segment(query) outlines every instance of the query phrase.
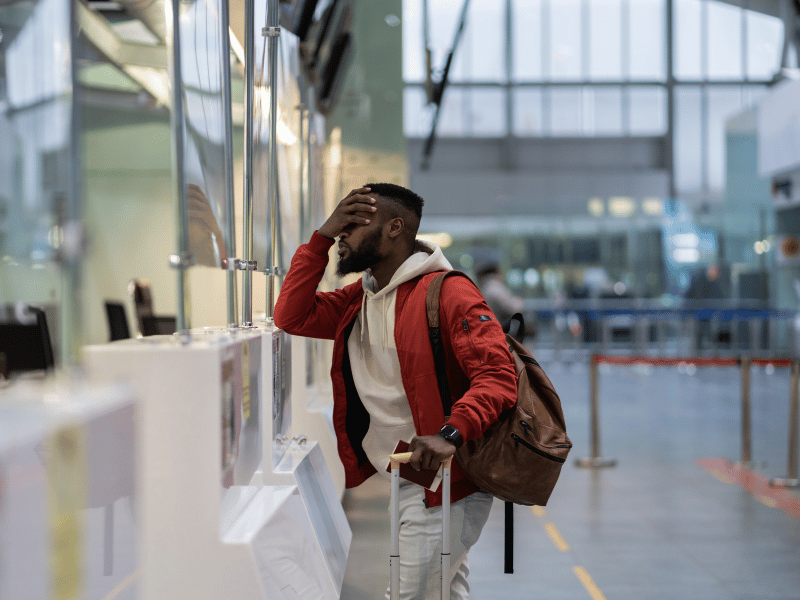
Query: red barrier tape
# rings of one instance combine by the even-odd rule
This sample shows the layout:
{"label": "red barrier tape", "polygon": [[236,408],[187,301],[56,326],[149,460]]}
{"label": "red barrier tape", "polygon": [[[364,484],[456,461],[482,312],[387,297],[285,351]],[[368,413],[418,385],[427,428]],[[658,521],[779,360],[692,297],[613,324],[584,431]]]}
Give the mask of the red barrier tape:
{"label": "red barrier tape", "polygon": [[792,363],[792,359],[779,359],[757,358],[751,358],[751,364],[766,366],[767,365],[771,365],[775,367],[791,367]]}
{"label": "red barrier tape", "polygon": [[[592,355],[592,361],[596,364],[628,365],[639,364],[645,364],[653,366],[669,366],[692,365],[703,367],[731,367],[740,365],[740,358],[694,357],[661,357],[639,356],[599,355]],[[764,366],[769,365],[776,367],[790,367],[793,362],[789,359],[751,358],[751,364]]]}
{"label": "red barrier tape", "polygon": [[793,517],[800,518],[800,498],[785,488],[769,486],[769,480],[762,475],[757,474],[740,465],[732,463],[726,459],[700,459],[696,462],[719,479],[727,483],[735,483],[740,485],[767,506],[778,508],[782,510]]}

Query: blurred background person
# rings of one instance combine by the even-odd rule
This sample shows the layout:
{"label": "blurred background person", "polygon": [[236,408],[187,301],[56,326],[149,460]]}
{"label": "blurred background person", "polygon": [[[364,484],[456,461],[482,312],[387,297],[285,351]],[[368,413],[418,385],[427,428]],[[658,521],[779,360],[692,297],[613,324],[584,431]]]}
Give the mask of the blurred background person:
{"label": "blurred background person", "polygon": [[[476,273],[477,283],[487,303],[499,322],[503,324],[517,312],[522,313],[524,309],[524,299],[513,294],[505,283],[499,266],[492,262],[479,268]],[[529,326],[525,326],[529,336],[532,333]]]}

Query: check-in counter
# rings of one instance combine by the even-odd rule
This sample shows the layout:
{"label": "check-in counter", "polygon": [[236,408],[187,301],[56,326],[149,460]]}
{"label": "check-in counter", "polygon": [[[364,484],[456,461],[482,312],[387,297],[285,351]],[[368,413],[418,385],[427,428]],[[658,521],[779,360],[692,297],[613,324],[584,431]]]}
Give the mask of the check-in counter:
{"label": "check-in counter", "polygon": [[37,380],[18,380],[0,390],[0,572],[0,598],[17,599],[63,598],[137,600],[139,570],[136,549],[136,489],[134,472],[136,404],[130,387],[95,385],[79,379],[49,377]]}
{"label": "check-in counter", "polygon": [[179,336],[158,336],[85,347],[85,365],[94,378],[129,381],[140,399],[137,470],[141,576],[140,588],[143,600],[190,598],[194,600],[229,600],[263,598],[338,598],[351,535],[325,465],[312,442],[290,444],[275,435],[290,421],[289,408],[274,396],[286,393],[284,356],[281,352],[281,334],[254,329],[192,331],[189,343],[181,343]]}

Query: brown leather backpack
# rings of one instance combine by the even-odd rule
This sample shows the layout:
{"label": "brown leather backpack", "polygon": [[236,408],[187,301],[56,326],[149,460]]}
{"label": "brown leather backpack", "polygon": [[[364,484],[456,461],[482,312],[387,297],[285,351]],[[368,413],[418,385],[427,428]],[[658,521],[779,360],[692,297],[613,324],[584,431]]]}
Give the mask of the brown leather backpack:
{"label": "brown leather backpack", "polygon": [[[546,505],[572,445],[567,434],[560,399],[547,375],[521,342],[524,337],[524,320],[518,312],[504,326],[508,346],[514,361],[517,375],[517,401],[514,407],[505,411],[479,438],[464,443],[456,454],[456,459],[463,470],[478,487],[503,501],[526,505]],[[426,299],[427,316],[440,393],[446,417],[450,415],[452,403],[446,374],[444,350],[439,329],[439,299],[442,283],[446,277],[454,275],[467,276],[459,271],[445,271],[435,276],[428,287]],[[519,326],[516,332],[510,331],[515,325]]]}

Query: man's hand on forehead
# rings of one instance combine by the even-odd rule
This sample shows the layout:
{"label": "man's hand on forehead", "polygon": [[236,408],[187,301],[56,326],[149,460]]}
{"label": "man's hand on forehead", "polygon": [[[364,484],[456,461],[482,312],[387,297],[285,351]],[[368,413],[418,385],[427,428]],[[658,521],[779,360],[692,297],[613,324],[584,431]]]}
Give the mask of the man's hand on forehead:
{"label": "man's hand on forehead", "polygon": [[359,225],[369,224],[377,211],[376,199],[368,194],[371,188],[359,188],[352,191],[339,203],[325,223],[319,228],[318,233],[333,240],[347,227],[354,224]]}

